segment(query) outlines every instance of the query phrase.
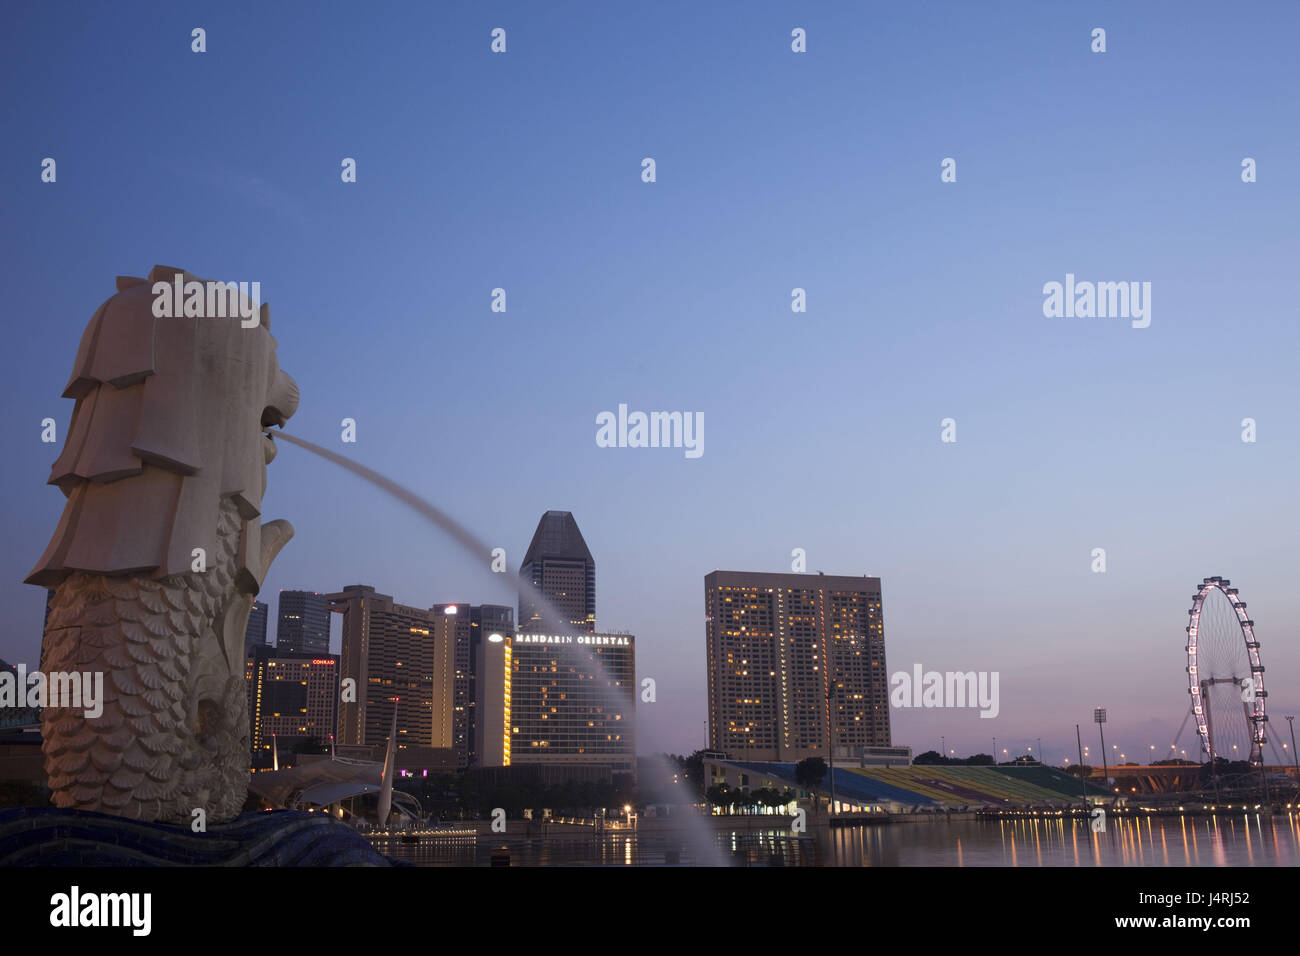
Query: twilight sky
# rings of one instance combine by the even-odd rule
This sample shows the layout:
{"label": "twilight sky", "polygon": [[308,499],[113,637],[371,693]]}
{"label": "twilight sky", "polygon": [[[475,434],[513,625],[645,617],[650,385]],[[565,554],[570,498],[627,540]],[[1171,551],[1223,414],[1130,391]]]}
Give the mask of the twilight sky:
{"label": "twilight sky", "polygon": [[[0,38],[0,185],[6,318],[3,499],[0,658],[36,665],[44,592],[21,583],[53,532],[64,497],[44,482],[61,446],[40,443],[40,419],[55,417],[61,440],[74,403],[61,397],[83,327],[121,274],[143,276],[158,262],[216,279],[261,282],[283,366],[303,389],[292,432],[351,456],[428,497],[518,563],[543,510],[572,510],[597,561],[598,626],[637,634],[639,676],[656,678],[658,703],[638,707],[639,750],[691,751],[705,743],[703,576],[713,569],[789,571],[792,548],[805,548],[809,570],[881,576],[889,669],[999,671],[1001,712],[894,710],[896,744],[1021,752],[1042,736],[1049,760],[1073,759],[1076,721],[1096,748],[1091,708],[1109,707],[1107,741],[1133,753],[1166,752],[1187,708],[1183,629],[1192,592],[1205,575],[1232,577],[1258,626],[1276,741],[1300,703],[1295,627],[1298,259],[1296,6],[1278,2],[1235,12],[1218,4],[699,4],[268,4],[99,4],[7,3]],[[454,601],[514,603],[514,585],[354,476],[282,443],[263,506],[298,529],[267,579],[264,595],[364,582],[415,606]],[[595,417],[619,407],[704,414],[704,451],[597,447]],[[1081,280],[1151,282],[1150,327],[1119,318],[1044,318],[1043,284]],[[489,52],[492,28],[507,29],[507,53]],[[340,443],[342,418],[357,420],[357,444]],[[191,53],[191,28],[207,29],[207,53]],[[790,52],[793,28],[806,28],[808,53]],[[42,158],[57,160],[57,183],[41,183]],[[1092,28],[1106,28],[1106,53],[1090,52]],[[343,157],[357,160],[357,182],[340,182]],[[1257,160],[1258,182],[1242,183],[1242,158]],[[943,158],[956,159],[957,182],[939,181]],[[1106,548],[1107,572],[1092,573],[1092,548]],[[791,312],[793,288],[807,289],[807,312]],[[940,442],[942,419],[955,418],[957,442]],[[641,182],[642,158],[656,160],[657,182]],[[1256,419],[1258,441],[1241,441],[1244,417]],[[495,287],[507,291],[507,312],[490,311]]]}

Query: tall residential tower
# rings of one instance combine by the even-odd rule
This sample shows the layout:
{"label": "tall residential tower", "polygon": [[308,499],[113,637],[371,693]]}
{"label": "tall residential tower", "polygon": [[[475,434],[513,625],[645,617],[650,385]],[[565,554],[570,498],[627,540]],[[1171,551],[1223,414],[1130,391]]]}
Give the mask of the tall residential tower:
{"label": "tall residential tower", "polygon": [[338,719],[339,744],[373,746],[385,743],[396,708],[398,749],[412,747],[452,749],[450,668],[453,655],[449,642],[434,640],[436,617],[434,611],[397,604],[392,597],[365,585],[351,585],[328,597],[332,610],[343,615],[342,649],[339,672],[340,681],[351,681],[351,694],[341,697]]}
{"label": "tall residential tower", "polygon": [[879,578],[809,574],[715,571],[705,577],[709,748],[727,753],[732,759],[787,762],[827,753],[827,739],[833,740],[836,754],[852,755],[869,746],[890,746],[889,702]]}

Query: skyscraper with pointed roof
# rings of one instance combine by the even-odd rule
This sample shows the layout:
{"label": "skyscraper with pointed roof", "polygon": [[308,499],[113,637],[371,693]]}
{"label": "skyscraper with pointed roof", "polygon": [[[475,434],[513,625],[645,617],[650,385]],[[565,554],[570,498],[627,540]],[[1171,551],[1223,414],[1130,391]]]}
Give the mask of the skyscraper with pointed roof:
{"label": "skyscraper with pointed roof", "polygon": [[521,584],[519,596],[519,630],[532,633],[595,633],[595,562],[571,512],[563,511],[547,511],[542,517],[533,536],[520,569],[521,580],[544,594],[553,606],[553,612],[541,606],[532,592]]}
{"label": "skyscraper with pointed roof", "polygon": [[595,562],[572,514],[564,511],[548,511],[542,516],[520,567],[519,632],[513,640],[510,725],[510,765],[540,764],[555,767],[608,767],[611,774],[635,776],[635,637],[629,633],[597,634],[595,611]]}

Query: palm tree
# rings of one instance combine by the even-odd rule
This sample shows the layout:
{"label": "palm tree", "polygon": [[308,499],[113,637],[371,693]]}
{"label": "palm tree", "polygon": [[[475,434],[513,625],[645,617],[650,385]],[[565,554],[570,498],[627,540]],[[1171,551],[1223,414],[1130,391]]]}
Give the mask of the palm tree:
{"label": "palm tree", "polygon": [[[813,756],[800,761],[795,768],[795,779],[798,784],[811,792],[817,787],[826,776],[828,771],[825,759],[820,756]],[[813,792],[813,805],[815,811],[817,806],[817,798]]]}

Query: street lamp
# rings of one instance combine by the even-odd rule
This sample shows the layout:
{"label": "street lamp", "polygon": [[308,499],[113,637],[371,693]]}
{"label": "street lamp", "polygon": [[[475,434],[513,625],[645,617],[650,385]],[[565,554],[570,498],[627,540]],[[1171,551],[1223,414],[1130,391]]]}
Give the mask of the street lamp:
{"label": "street lamp", "polygon": [[1095,708],[1094,713],[1094,721],[1098,724],[1101,737],[1101,750],[1103,757],[1103,784],[1105,785],[1108,781],[1108,768],[1106,764],[1104,737],[1104,724],[1107,719],[1107,712],[1105,708]]}

